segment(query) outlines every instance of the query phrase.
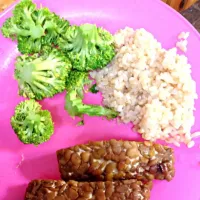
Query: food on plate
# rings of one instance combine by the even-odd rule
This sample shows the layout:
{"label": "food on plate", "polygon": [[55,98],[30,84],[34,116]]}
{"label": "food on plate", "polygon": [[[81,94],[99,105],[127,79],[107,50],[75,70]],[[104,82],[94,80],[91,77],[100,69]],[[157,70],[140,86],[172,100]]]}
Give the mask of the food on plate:
{"label": "food on plate", "polygon": [[178,41],[176,44],[176,47],[180,49],[182,52],[186,53],[187,49],[188,41],[186,40],[180,40],[182,41]]}
{"label": "food on plate", "polygon": [[84,86],[85,86],[91,83],[91,81],[88,77],[88,73],[86,72],[74,71],[74,70],[70,72],[66,82],[66,91],[67,89],[65,108],[69,114],[69,115],[73,117],[77,116],[82,118],[84,113],[90,116],[103,116],[108,118],[109,119],[115,118],[118,116],[118,112],[111,110],[111,109],[96,105],[91,105],[85,104],[83,103],[84,91]]}
{"label": "food on plate", "polygon": [[[31,99],[23,101],[16,106],[14,114],[11,118],[11,125],[19,140],[25,144],[31,144],[38,145],[49,140],[54,132],[54,126],[50,112],[42,109],[41,105],[36,101],[53,96],[66,90],[65,103],[65,109],[71,117],[80,117],[81,121],[77,125],[84,125],[84,114],[91,116],[101,116],[110,119],[119,117],[122,122],[127,123],[132,122],[136,131],[142,134],[143,138],[150,141],[141,142],[117,140],[113,139],[109,141],[95,141],[58,150],[56,153],[60,172],[62,180],[32,180],[28,185],[25,196],[25,200],[81,200],[86,199],[111,200],[149,200],[153,179],[170,181],[175,177],[174,152],[172,148],[151,142],[160,139],[179,146],[182,141],[190,147],[194,146],[193,137],[198,137],[200,133],[189,134],[194,121],[194,101],[197,97],[195,84],[191,76],[191,67],[185,56],[177,54],[177,48],[165,50],[152,34],[143,29],[134,30],[130,28],[119,30],[114,36],[108,31],[93,24],[70,25],[68,21],[60,17],[46,8],[38,7],[30,0],[22,0],[13,10],[13,16],[7,19],[1,29],[4,37],[17,41],[18,49],[23,55],[17,57],[15,65],[14,78],[18,81],[19,95]],[[84,95],[88,89],[93,93],[102,92],[104,106],[87,104],[83,103]],[[182,32],[178,37],[177,47],[186,52],[189,33]],[[17,166],[19,169],[24,159],[23,154],[21,160]],[[90,76],[96,80],[91,80]]]}
{"label": "food on plate", "polygon": [[114,199],[121,200],[148,200],[150,197],[150,191],[152,188],[152,182],[143,183],[140,181],[135,180],[131,180],[115,181],[114,182],[110,181],[102,182],[78,182],[70,180],[69,182],[65,182],[61,180],[55,181],[57,180],[34,180],[30,182],[27,188],[25,196],[25,200],[73,200],[77,199],[84,200],[114,200]]}
{"label": "food on plate", "polygon": [[96,87],[97,87],[96,84],[93,84],[91,88],[90,87],[90,92],[95,94],[99,92]]}
{"label": "food on plate", "polygon": [[[46,8],[37,9],[36,5],[30,0],[21,0],[21,2],[14,8],[12,17],[6,20],[2,27],[2,32],[5,37],[17,40],[18,46],[18,50],[23,54],[17,58],[14,77],[18,81],[19,91],[19,95],[25,97],[32,99],[41,100],[45,98],[52,97],[56,94],[62,92],[67,88],[66,103],[65,108],[73,118],[75,116],[83,117],[83,114],[87,114],[90,116],[104,116],[110,119],[115,118],[119,115],[117,112],[103,106],[91,105],[87,105],[82,102],[84,93],[83,90],[86,81],[91,82],[88,77],[88,71],[105,67],[113,58],[115,55],[115,51],[113,43],[114,39],[111,33],[104,29],[98,27],[94,24],[83,24],[79,26],[70,26],[68,21],[60,17]],[[84,121],[82,120],[78,125],[83,125]],[[69,71],[72,76],[68,78]],[[72,69],[77,71],[71,71]]]}
{"label": "food on plate", "polygon": [[87,144],[79,145],[73,147],[62,149],[57,151],[57,157],[59,165],[59,169],[61,174],[62,179],[67,181],[73,179],[79,181],[85,181],[96,180],[94,181],[114,180],[135,179],[145,181],[149,180],[158,179],[162,180],[165,179],[169,181],[172,180],[175,174],[174,163],[174,153],[172,148],[158,144],[154,144],[150,142],[140,142],[116,140],[107,141],[91,142]]}
{"label": "food on plate", "polygon": [[187,49],[188,41],[187,40],[190,34],[189,32],[181,32],[178,36],[179,41],[176,43],[176,47],[182,51],[182,52],[186,53]]}
{"label": "food on plate", "polygon": [[18,57],[15,66],[16,66],[15,71],[15,78],[18,82],[19,90],[20,95],[28,98],[40,100],[47,97],[52,97],[56,94],[65,91],[65,86],[66,80],[71,69],[71,63],[67,57],[63,53],[56,49],[52,49],[51,51],[48,51],[41,54],[34,54],[30,56],[26,54]]}
{"label": "food on plate", "polygon": [[18,37],[18,50],[22,53],[37,53],[41,51],[42,51],[45,46],[53,46],[57,45],[57,38],[64,32],[65,32],[69,25],[68,21],[67,21],[64,19],[59,19],[61,18],[53,13],[52,14],[51,18],[52,22],[47,22],[46,24],[45,31],[45,35],[40,38],[32,39],[29,37],[24,37],[22,36]]}
{"label": "food on plate", "polygon": [[117,32],[114,37],[114,41],[117,54],[111,63],[104,69],[92,72],[89,74],[96,80],[97,88],[103,94],[103,104],[119,112],[119,116],[124,123],[133,122],[135,130],[142,134],[143,139],[154,141],[160,139],[178,146],[182,142],[188,145],[191,143],[191,136],[190,132],[195,120],[193,115],[194,107],[194,101],[197,97],[196,90],[196,84],[191,75],[191,66],[185,56],[177,54],[177,49],[173,48],[169,50],[165,50],[152,34],[143,29],[134,30],[128,27]]}
{"label": "food on plate", "polygon": [[52,121],[52,117],[50,112],[46,110],[42,110],[40,104],[34,100],[25,100],[16,106],[14,116],[12,116],[11,120],[11,124],[13,129],[20,141],[24,143],[25,144],[31,144],[38,145],[44,142],[49,140],[54,131],[54,126]]}
{"label": "food on plate", "polygon": [[181,32],[178,36],[179,41],[180,40],[183,39],[184,40],[188,39],[189,35],[190,37],[190,32]]}
{"label": "food on plate", "polygon": [[[147,140],[154,141],[161,139],[179,146],[182,141],[190,147],[194,145],[190,131],[194,121],[193,110],[194,112],[194,100],[197,98],[195,82],[191,79],[191,67],[185,56],[178,55],[176,48],[165,50],[152,34],[143,29],[134,30],[130,28],[126,28],[117,32],[114,36],[108,31],[93,24],[86,23],[79,26],[75,25],[70,26],[69,22],[52,12],[48,8],[42,7],[38,8],[31,0],[22,0],[16,6],[13,11],[13,16],[7,19],[1,29],[4,37],[10,38],[17,41],[19,50],[23,55],[17,57],[16,66],[14,76],[18,83],[19,91],[19,95],[30,99],[41,100],[45,98],[52,97],[56,94],[67,90],[65,101],[65,110],[73,117],[80,117],[82,118],[78,125],[84,125],[83,115],[86,114],[90,116],[101,116],[111,119],[119,117],[122,122],[126,123],[133,122],[135,130],[142,134],[142,137]],[[88,105],[83,103],[83,99],[85,91],[83,87],[91,85],[92,81],[88,78],[89,72],[91,76],[96,82],[89,90],[93,93],[102,92],[104,106],[96,105]],[[185,51],[187,42],[189,32],[183,32],[177,37],[182,40],[177,43],[178,47]]]}
{"label": "food on plate", "polygon": [[107,31],[105,29],[96,27],[96,25],[92,24],[83,24],[79,26],[70,26],[62,36],[58,40],[58,45],[62,50],[68,54],[71,60],[73,68],[80,71],[87,71],[105,67],[113,58],[115,54],[113,43],[113,36]]}
{"label": "food on plate", "polygon": [[21,53],[36,53],[40,51],[43,45],[50,45],[56,43],[59,36],[64,33],[69,26],[69,22],[61,18],[54,13],[50,12],[48,8],[37,9],[35,4],[30,0],[21,0],[21,2],[15,6],[12,17],[7,19],[3,25],[2,30],[4,37],[10,38],[18,41],[18,48]]}
{"label": "food on plate", "polygon": [[117,199],[144,200],[148,200],[150,197],[150,192],[152,188],[152,184],[151,180],[156,179],[164,180],[165,179],[169,181],[174,177],[174,157],[172,148],[149,142],[118,141],[113,139],[114,140],[107,141],[91,142],[85,145],[84,144],[65,149],[58,150],[57,155],[61,176],[63,180],[32,180],[28,185],[25,196],[25,200],[55,200],[60,199],[64,200],[81,199],[89,199],[106,200]]}

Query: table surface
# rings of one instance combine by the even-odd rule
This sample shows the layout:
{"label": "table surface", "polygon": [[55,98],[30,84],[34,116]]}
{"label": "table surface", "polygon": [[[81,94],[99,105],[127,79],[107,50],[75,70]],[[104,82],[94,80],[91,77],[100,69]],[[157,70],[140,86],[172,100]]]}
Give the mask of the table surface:
{"label": "table surface", "polygon": [[[199,32],[200,32],[200,0],[198,0],[197,3],[195,3],[192,7],[187,10],[182,12],[181,14],[192,23]],[[8,7],[11,3],[15,1],[16,0],[0,0],[0,12],[1,12]]]}
{"label": "table surface", "polygon": [[200,0],[198,0],[196,4],[195,4],[190,8],[187,10],[183,12],[182,11],[183,16],[187,18],[196,28],[200,33]]}

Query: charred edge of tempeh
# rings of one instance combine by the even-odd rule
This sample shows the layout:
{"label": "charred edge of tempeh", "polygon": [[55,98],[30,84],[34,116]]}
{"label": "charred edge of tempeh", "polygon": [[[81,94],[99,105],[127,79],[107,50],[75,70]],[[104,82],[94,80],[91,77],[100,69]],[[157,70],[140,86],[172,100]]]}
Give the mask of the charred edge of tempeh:
{"label": "charred edge of tempeh", "polygon": [[175,174],[174,161],[174,154],[173,149],[162,145],[149,142],[121,141],[123,140],[111,140],[109,141],[91,142],[87,144],[83,145],[78,145],[70,148],[62,149],[57,151],[57,157],[59,165],[59,168],[62,178],[67,181],[69,180],[86,181],[96,181],[134,179],[145,181],[156,179],[163,180],[165,179],[169,181],[172,180]]}
{"label": "charred edge of tempeh", "polygon": [[61,180],[55,181],[57,180],[34,180],[30,182],[27,188],[25,196],[25,200],[83,200],[112,200],[116,199],[121,200],[148,200],[150,197],[150,191],[152,188],[152,182],[148,182],[144,185],[141,181],[133,180],[116,181],[112,182],[111,181],[101,182],[79,182],[73,181],[65,182]]}

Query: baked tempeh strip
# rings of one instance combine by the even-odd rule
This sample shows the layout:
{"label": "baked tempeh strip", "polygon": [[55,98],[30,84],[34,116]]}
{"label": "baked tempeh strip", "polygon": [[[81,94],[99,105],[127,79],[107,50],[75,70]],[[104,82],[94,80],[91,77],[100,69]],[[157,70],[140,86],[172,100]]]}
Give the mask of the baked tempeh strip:
{"label": "baked tempeh strip", "polygon": [[27,188],[25,196],[25,200],[117,200],[148,200],[150,197],[150,191],[152,187],[152,181],[145,184],[139,181],[133,179],[131,180],[118,181],[110,182],[112,181],[100,182],[79,182],[73,181],[65,182],[61,180],[55,181],[57,180],[34,180],[30,182]]}
{"label": "baked tempeh strip", "polygon": [[156,179],[162,180],[165,179],[169,181],[173,178],[175,173],[174,164],[174,154],[173,149],[159,144],[155,144],[150,142],[142,142],[115,140],[108,141],[92,142],[84,145],[78,145],[70,148],[62,149],[57,151],[57,157],[59,165],[59,169],[61,174],[62,179],[66,180],[87,181],[96,181],[134,179],[145,181]]}

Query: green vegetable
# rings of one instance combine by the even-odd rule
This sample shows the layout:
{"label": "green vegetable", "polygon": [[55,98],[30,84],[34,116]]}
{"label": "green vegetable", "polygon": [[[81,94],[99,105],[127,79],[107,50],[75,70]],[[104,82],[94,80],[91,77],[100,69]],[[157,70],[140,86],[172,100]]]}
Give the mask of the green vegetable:
{"label": "green vegetable", "polygon": [[[60,17],[51,12],[51,20],[49,19],[44,25],[45,34],[42,37],[34,39],[30,37],[19,36],[17,40],[18,40],[18,48],[21,53],[36,53],[42,51],[43,47],[48,45],[50,46],[55,45],[53,46],[57,45],[57,41],[61,34],[62,34],[65,32],[69,25],[68,21],[65,20],[60,18],[58,18]],[[39,12],[43,9],[36,11]]]}
{"label": "green vegetable", "polygon": [[15,113],[14,116],[12,116],[11,120],[11,124],[14,131],[18,137],[20,141],[26,144],[32,144],[37,145],[49,140],[54,131],[54,126],[52,120],[52,118],[50,112],[46,110],[42,110],[40,104],[34,100],[26,100],[17,105],[15,109]]}
{"label": "green vegetable", "polygon": [[92,82],[88,79],[88,73],[84,72],[75,71],[71,71],[67,80],[66,85],[67,92],[66,99],[65,108],[68,112],[71,117],[73,117],[77,116],[82,118],[84,113],[90,116],[104,116],[108,118],[109,119],[116,118],[118,115],[118,113],[112,110],[111,109],[96,105],[87,105],[83,103],[83,92],[84,86]]}
{"label": "green vegetable", "polygon": [[9,38],[16,39],[17,36],[29,36],[33,38],[37,38],[41,37],[44,33],[43,28],[42,30],[41,24],[36,24],[33,20],[32,16],[33,14],[36,10],[36,6],[37,5],[33,4],[31,0],[23,0],[18,4],[16,5],[13,11],[13,17],[7,19],[3,25],[2,30],[2,32],[4,36]]}
{"label": "green vegetable", "polygon": [[66,33],[62,35],[63,37],[58,38],[58,46],[69,55],[69,57],[71,60],[73,68],[79,71],[85,71],[94,70],[100,68],[102,68],[108,64],[113,58],[115,54],[113,43],[113,37],[110,33],[105,30],[101,28],[97,28],[96,25],[90,24],[84,24],[80,26],[72,26],[67,29]]}
{"label": "green vegetable", "polygon": [[77,125],[78,126],[83,126],[84,124],[84,120],[82,120],[78,122]]}
{"label": "green vegetable", "polygon": [[99,92],[96,88],[98,86],[95,84],[91,86],[93,87],[90,88],[90,92],[94,93],[95,94]]}
{"label": "green vegetable", "polygon": [[52,49],[50,52],[48,48],[43,54],[35,54],[31,56],[25,55],[17,57],[15,73],[15,78],[18,82],[19,88],[19,95],[33,99],[41,100],[46,97],[52,97],[56,94],[62,92],[65,88],[65,84],[68,74],[71,69],[71,64],[67,57],[60,52],[56,49]]}
{"label": "green vegetable", "polygon": [[48,8],[42,8],[37,10],[35,4],[33,4],[31,0],[23,0],[18,4],[17,4],[13,11],[13,16],[7,19],[3,25],[2,30],[4,37],[10,38],[18,41],[18,48],[21,53],[32,53],[39,52],[43,45],[50,45],[55,42],[56,42],[58,37],[65,32],[68,26],[69,26],[69,22],[61,18],[54,13],[50,12]]}

